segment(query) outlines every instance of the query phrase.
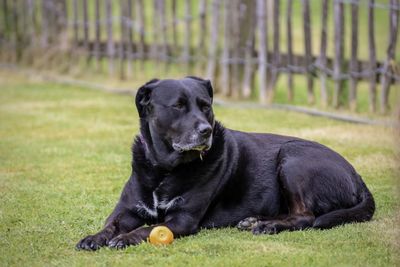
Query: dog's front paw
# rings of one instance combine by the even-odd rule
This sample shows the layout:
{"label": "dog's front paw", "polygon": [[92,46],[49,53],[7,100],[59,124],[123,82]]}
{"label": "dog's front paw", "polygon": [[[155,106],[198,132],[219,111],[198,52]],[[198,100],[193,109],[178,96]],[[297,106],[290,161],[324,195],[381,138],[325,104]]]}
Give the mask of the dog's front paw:
{"label": "dog's front paw", "polygon": [[139,243],[143,242],[143,239],[136,235],[131,233],[132,234],[127,233],[129,234],[123,234],[119,235],[108,242],[108,246],[111,248],[120,249],[126,248],[127,246],[141,244]]}
{"label": "dog's front paw", "polygon": [[262,234],[276,234],[279,232],[279,228],[277,224],[275,222],[271,221],[260,221],[252,230],[253,234],[257,235]]}
{"label": "dog's front paw", "polygon": [[90,235],[84,238],[76,244],[76,249],[81,250],[89,250],[94,251],[100,248],[101,247],[106,245],[107,241],[107,240],[104,236],[100,234],[95,234],[97,235]]}
{"label": "dog's front paw", "polygon": [[258,225],[259,221],[256,217],[249,217],[247,218],[242,220],[237,224],[237,228],[240,230],[249,231],[253,229]]}

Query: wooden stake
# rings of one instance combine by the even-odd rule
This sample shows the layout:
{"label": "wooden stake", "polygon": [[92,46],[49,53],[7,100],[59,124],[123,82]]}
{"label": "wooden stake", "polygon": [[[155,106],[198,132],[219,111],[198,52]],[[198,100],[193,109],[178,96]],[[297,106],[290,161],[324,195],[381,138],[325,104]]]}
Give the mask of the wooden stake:
{"label": "wooden stake", "polygon": [[305,49],[305,57],[304,64],[307,74],[306,73],[307,79],[308,104],[312,104],[316,101],[315,100],[313,85],[313,78],[310,67],[312,62],[312,55],[311,28],[310,9],[309,0],[303,0],[303,21]]}
{"label": "wooden stake", "polygon": [[268,98],[267,83],[267,60],[268,62],[267,54],[268,34],[266,24],[266,8],[264,0],[257,0],[256,11],[257,9],[257,27],[259,40],[258,61],[258,67],[259,89],[259,98],[261,103],[266,103]]}
{"label": "wooden stake", "polygon": [[113,26],[112,9],[112,5],[111,0],[105,0],[106,21],[107,23],[106,28],[107,26],[107,52],[108,58],[109,74],[112,75],[114,74],[114,60],[115,52],[113,36]]}
{"label": "wooden stake", "polygon": [[210,41],[208,55],[208,61],[206,75],[207,79],[213,80],[215,81],[216,80],[217,64],[218,48],[218,44],[220,27],[219,28],[220,20],[220,0],[214,0],[212,1],[212,5],[211,24],[212,26],[210,30]]}
{"label": "wooden stake", "polygon": [[369,0],[368,17],[368,35],[369,57],[370,67],[369,97],[370,111],[372,112],[376,112],[376,70],[377,66],[376,59],[375,36],[374,19],[374,8],[375,0]]}
{"label": "wooden stake", "polygon": [[[293,51],[292,46],[292,7],[293,3],[292,0],[288,0],[287,5],[286,16],[287,36],[287,63],[288,67],[292,66],[293,65],[292,58]],[[294,95],[293,88],[293,79],[292,72],[289,67],[288,76],[288,99],[291,103],[293,100]]]}
{"label": "wooden stake", "polygon": [[351,49],[350,72],[350,86],[349,103],[351,111],[355,111],[357,106],[357,86],[358,78],[353,74],[359,72],[357,57],[358,49],[358,0],[354,0],[356,1],[351,4],[351,13],[352,17],[351,20],[352,24],[351,29],[352,33],[351,34]]}
{"label": "wooden stake", "polygon": [[400,5],[400,0],[390,0],[390,6],[391,6],[389,15],[390,23],[389,44],[387,50],[387,54],[386,61],[384,62],[382,74],[381,79],[381,85],[382,89],[381,94],[381,113],[386,114],[390,108],[388,102],[389,94],[391,79],[390,75],[393,63],[395,59],[395,55],[397,39],[399,19],[399,10],[397,10],[393,7]]}
{"label": "wooden stake", "polygon": [[334,5],[334,14],[335,32],[334,36],[335,40],[335,45],[334,68],[334,87],[333,106],[337,109],[340,105],[340,99],[342,92],[343,88],[342,70],[343,66],[344,48],[344,3],[338,0],[335,0]]}
{"label": "wooden stake", "polygon": [[328,13],[329,15],[328,8],[329,10],[328,0],[323,0],[322,9],[321,26],[322,24],[321,35],[321,42],[320,51],[319,64],[321,69],[319,73],[321,84],[321,104],[324,108],[327,107],[328,103],[328,99],[327,78],[326,70],[327,66],[327,58],[326,54],[327,48],[327,29]]}

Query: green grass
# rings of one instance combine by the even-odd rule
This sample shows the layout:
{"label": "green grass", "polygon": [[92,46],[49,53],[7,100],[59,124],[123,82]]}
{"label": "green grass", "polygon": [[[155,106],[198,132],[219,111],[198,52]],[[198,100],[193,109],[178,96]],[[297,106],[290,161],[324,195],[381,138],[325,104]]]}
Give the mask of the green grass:
{"label": "green grass", "polygon": [[372,222],[348,225],[325,231],[311,230],[279,234],[275,236],[255,236],[235,229],[203,230],[197,235],[176,240],[172,245],[165,247],[155,247],[147,243],[121,251],[103,249],[94,253],[75,251],[74,246],[79,239],[100,229],[107,215],[111,212],[130,173],[130,144],[138,129],[137,114],[131,97],[107,94],[85,89],[48,83],[36,80],[29,81],[21,77],[0,71],[0,266],[108,266],[112,265],[135,266],[399,266],[398,198],[396,194],[399,162],[393,130],[386,128],[349,124],[287,112],[253,109],[215,108],[216,117],[228,127],[247,131],[268,132],[299,136],[326,144],[344,155],[358,170],[375,196],[378,209]]}

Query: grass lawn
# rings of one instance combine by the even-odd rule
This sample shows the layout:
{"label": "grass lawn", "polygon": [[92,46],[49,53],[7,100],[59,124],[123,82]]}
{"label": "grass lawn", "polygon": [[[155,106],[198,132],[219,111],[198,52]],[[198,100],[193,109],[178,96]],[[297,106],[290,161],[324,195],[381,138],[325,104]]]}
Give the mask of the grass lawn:
{"label": "grass lawn", "polygon": [[127,266],[399,266],[399,219],[397,190],[398,166],[399,158],[397,153],[393,130],[388,128],[356,125],[280,111],[215,107],[216,117],[228,127],[247,131],[268,132],[298,136],[320,142],[343,154],[358,170],[375,196],[377,210],[372,222],[348,225],[325,231],[312,230],[282,233],[274,236],[255,236],[235,229],[203,230],[197,235],[176,240],[172,245],[165,247],[155,247],[147,243],[120,251],[105,249],[92,253],[74,250],[74,246],[79,239],[100,229],[106,217],[112,210],[122,188],[130,173],[130,144],[138,129],[137,113],[131,97],[103,93],[76,87],[58,85],[40,81],[29,81],[22,77],[0,72],[0,266],[99,266],[123,265]]}

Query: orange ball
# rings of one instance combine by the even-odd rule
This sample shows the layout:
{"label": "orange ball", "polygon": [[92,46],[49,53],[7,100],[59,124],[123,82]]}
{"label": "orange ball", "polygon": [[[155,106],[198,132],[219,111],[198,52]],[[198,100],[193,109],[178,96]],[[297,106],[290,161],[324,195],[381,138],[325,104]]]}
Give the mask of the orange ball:
{"label": "orange ball", "polygon": [[156,226],[158,227],[154,227],[150,233],[149,238],[150,243],[156,245],[165,245],[170,244],[173,242],[174,238],[174,236],[172,232],[168,227],[164,226]]}

